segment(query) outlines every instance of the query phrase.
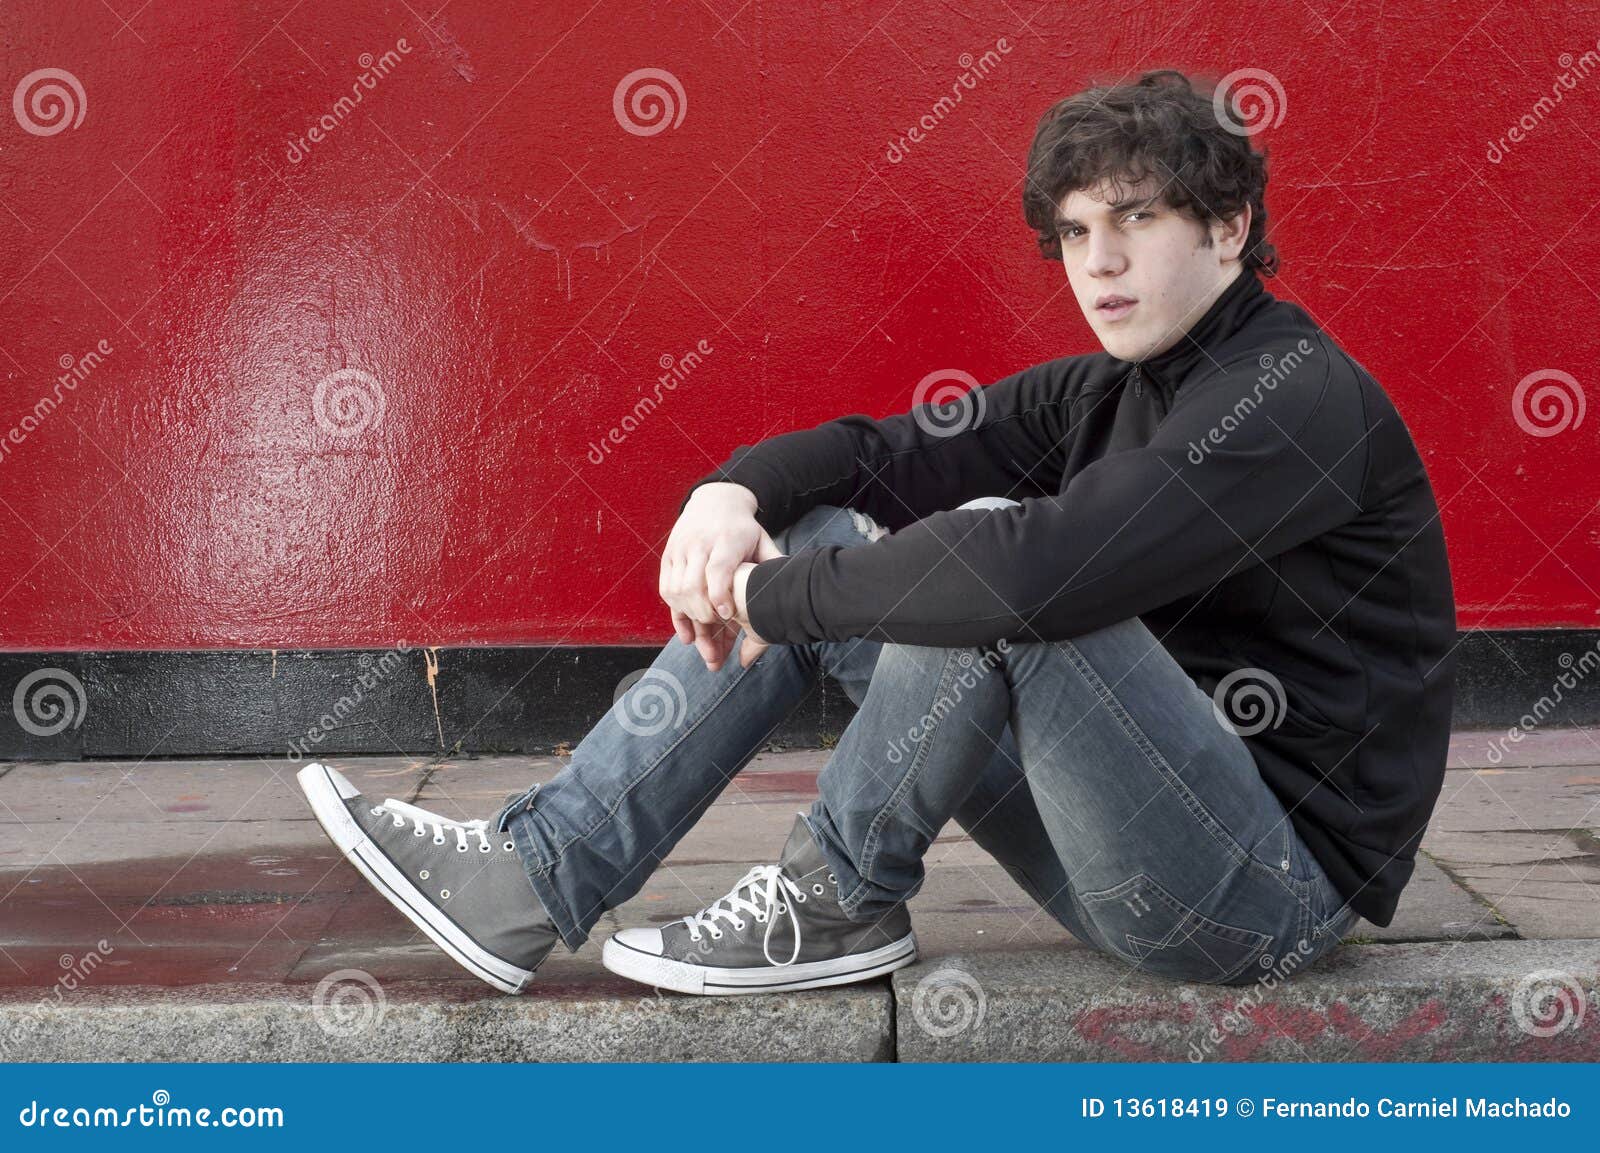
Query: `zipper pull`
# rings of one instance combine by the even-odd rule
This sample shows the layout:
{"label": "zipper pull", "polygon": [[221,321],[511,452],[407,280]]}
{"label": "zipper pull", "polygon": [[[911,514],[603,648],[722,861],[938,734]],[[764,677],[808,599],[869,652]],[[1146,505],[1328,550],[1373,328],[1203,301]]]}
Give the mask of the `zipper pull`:
{"label": "zipper pull", "polygon": [[1133,370],[1134,374],[1135,394],[1138,397],[1142,397],[1142,376],[1137,366]]}

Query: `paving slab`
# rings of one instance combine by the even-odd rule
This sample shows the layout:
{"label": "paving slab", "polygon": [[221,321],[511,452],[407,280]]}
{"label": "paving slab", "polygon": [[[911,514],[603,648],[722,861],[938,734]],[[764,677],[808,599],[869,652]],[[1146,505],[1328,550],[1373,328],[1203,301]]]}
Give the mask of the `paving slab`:
{"label": "paving slab", "polygon": [[1516,935],[1514,929],[1498,917],[1491,905],[1466,889],[1446,872],[1425,850],[1416,859],[1413,875],[1402,894],[1390,925],[1380,927],[1362,917],[1346,932],[1346,940],[1398,942],[1442,940],[1495,939]]}
{"label": "paving slab", "polygon": [[900,1061],[1594,1061],[1600,1058],[1600,1015],[1593,1011],[1600,966],[1600,945],[1585,941],[1475,941],[1341,946],[1289,979],[1241,987],[1185,984],[1139,975],[1118,959],[1089,951],[1026,950],[923,961],[894,973],[897,1056]]}
{"label": "paving slab", "polygon": [[[361,980],[401,1032],[442,1047],[441,1054],[381,1031],[365,1039],[388,1055],[419,1054],[421,1059],[684,1059],[771,1056],[776,1059],[882,1059],[903,1044],[924,1058],[943,1035],[914,1036],[917,981],[934,971],[972,969],[1002,1024],[1013,1011],[1032,1021],[1006,1025],[1024,1054],[1093,1053],[1095,1059],[1168,1051],[1242,993],[1119,974],[1120,963],[1073,940],[953,823],[940,833],[926,859],[927,881],[911,905],[923,960],[891,983],[773,998],[707,1001],[654,992],[615,978],[599,965],[599,942],[621,926],[664,924],[722,895],[751,864],[775,860],[796,813],[812,802],[826,750],[762,753],[734,780],[636,897],[603,916],[592,941],[573,955],[558,946],[529,995],[504,999],[464,972],[370,888],[328,843],[293,782],[293,765],[264,759],[0,765],[0,1035],[89,957],[98,967],[68,1001],[79,1015],[54,1043],[65,1059],[112,1059],[119,1050],[140,1057],[195,1036],[183,1053],[360,1056],[310,1017],[320,982]],[[1600,797],[1600,764],[1582,736],[1536,733],[1551,764],[1467,764],[1482,745],[1459,740],[1438,810],[1393,923],[1381,929],[1358,921],[1341,951],[1290,983],[1312,999],[1248,1002],[1253,1030],[1210,1046],[1236,1060],[1276,1053],[1334,1054],[1340,1040],[1353,1054],[1473,1052],[1502,1041],[1535,1060],[1542,1054],[1482,1018],[1454,1035],[1456,1013],[1505,1017],[1505,973],[1482,960],[1483,945],[1549,945],[1560,963],[1575,967],[1600,938],[1600,826],[1590,809]],[[490,815],[508,794],[555,775],[566,757],[448,759],[348,757],[333,762],[372,797],[398,796],[463,820]],[[1392,1050],[1360,1036],[1363,1026],[1413,1040]],[[1063,1013],[1077,996],[1098,1014],[1082,1027]],[[1525,974],[1541,954],[1495,955]],[[1551,1039],[1548,1053],[1567,1053],[1586,1036]],[[971,1053],[1007,1052],[992,1036]],[[1550,941],[1495,941],[1510,934]]]}
{"label": "paving slab", "polygon": [[1521,729],[1514,738],[1509,729],[1459,729],[1452,733],[1447,756],[1447,768],[1534,766],[1600,766],[1600,736],[1583,727]]}

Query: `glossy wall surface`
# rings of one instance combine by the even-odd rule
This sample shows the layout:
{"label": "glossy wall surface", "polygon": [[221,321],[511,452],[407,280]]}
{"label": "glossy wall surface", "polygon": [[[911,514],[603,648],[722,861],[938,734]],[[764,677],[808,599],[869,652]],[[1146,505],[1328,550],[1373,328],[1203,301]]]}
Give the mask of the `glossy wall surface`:
{"label": "glossy wall surface", "polygon": [[668,635],[655,566],[684,487],[738,444],[842,414],[904,411],[929,373],[959,371],[984,384],[1037,361],[1097,348],[1058,267],[1041,259],[1020,214],[1021,164],[1039,114],[1076,88],[1158,67],[1263,74],[1270,211],[1284,271],[1269,287],[1309,309],[1390,391],[1419,443],[1443,509],[1462,627],[1594,626],[1600,606],[1600,415],[1583,410],[1600,381],[1600,26],[1577,6],[1254,4],[822,3],[508,3],[486,0],[138,4],[131,0],[17,0],[0,9],[5,108],[0,135],[0,648],[121,649],[652,642]]}

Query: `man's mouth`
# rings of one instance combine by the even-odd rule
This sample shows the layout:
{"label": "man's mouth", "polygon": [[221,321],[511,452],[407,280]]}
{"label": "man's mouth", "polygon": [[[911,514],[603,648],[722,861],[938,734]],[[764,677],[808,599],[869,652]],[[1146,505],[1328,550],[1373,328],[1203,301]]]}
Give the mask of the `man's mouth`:
{"label": "man's mouth", "polygon": [[1137,303],[1136,299],[1128,296],[1117,294],[1108,294],[1097,299],[1095,307],[1096,311],[1102,318],[1110,320],[1119,319],[1128,314]]}

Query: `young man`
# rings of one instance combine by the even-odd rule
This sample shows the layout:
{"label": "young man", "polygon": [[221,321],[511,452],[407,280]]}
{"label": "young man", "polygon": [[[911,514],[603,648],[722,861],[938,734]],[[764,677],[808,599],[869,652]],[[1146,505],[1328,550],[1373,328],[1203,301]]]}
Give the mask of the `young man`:
{"label": "young man", "polygon": [[[300,774],[319,818],[362,871],[453,956],[502,989],[519,990],[558,939],[576,950],[603,910],[625,902],[824,671],[839,679],[859,707],[775,863],[751,869],[722,900],[660,928],[623,930],[605,944],[605,965],[649,984],[695,993],[744,993],[861,981],[911,962],[917,952],[906,902],[922,884],[924,852],[953,818],[1074,935],[1146,972],[1215,983],[1246,983],[1273,966],[1298,970],[1337,941],[1359,915],[1388,924],[1442,782],[1453,693],[1455,610],[1438,508],[1412,440],[1382,387],[1300,309],[1264,290],[1277,258],[1265,238],[1265,163],[1234,120],[1176,72],[1063,100],[1042,119],[1030,153],[1023,208],[1046,257],[1058,260],[1104,352],[1052,359],[973,392],[952,410],[919,409],[877,421],[858,414],[740,448],[686,498],[662,560],[660,587],[678,634],[549,784],[512,795],[493,817],[462,823],[392,800],[374,806],[325,765]],[[675,701],[667,724],[649,706],[667,689]]]}

